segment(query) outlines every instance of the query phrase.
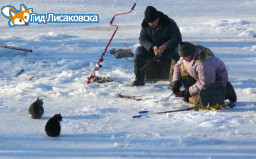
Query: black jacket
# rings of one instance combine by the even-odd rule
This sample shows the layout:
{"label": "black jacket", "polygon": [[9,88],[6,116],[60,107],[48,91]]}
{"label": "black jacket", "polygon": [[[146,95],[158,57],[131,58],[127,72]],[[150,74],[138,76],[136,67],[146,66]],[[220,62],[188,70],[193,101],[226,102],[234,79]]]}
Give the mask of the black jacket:
{"label": "black jacket", "polygon": [[164,44],[166,45],[168,49],[172,52],[172,51],[176,50],[176,49],[178,45],[182,40],[181,34],[179,29],[175,21],[170,18],[166,15],[161,12],[159,12],[159,18],[160,18],[158,26],[154,29],[152,28],[143,20],[142,25],[141,23],[142,28],[140,34],[139,40],[141,45],[148,51],[152,51],[152,47],[155,46],[160,46]]}

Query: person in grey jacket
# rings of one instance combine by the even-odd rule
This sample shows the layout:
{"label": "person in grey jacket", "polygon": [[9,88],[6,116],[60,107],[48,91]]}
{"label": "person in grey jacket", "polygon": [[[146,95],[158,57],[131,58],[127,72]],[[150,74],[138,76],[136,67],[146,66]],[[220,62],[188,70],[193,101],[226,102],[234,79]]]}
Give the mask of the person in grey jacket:
{"label": "person in grey jacket", "polygon": [[177,50],[177,46],[182,40],[181,34],[176,22],[163,13],[157,10],[153,6],[148,6],[144,13],[144,19],[141,25],[142,27],[140,34],[139,40],[141,45],[136,49],[134,63],[134,72],[136,76],[135,80],[132,84],[132,86],[137,86],[144,85],[144,79],[145,73],[143,68],[146,64],[146,61],[151,60],[155,57],[161,61],[161,59],[174,60],[177,62],[179,60],[179,56]]}
{"label": "person in grey jacket", "polygon": [[[226,99],[228,99],[232,102],[236,102],[237,98],[232,85],[228,81],[228,74],[224,63],[220,59],[216,57],[210,49],[203,46],[198,45],[194,45],[188,42],[181,42],[178,47],[179,55],[180,55],[180,59],[176,64],[174,68],[172,90],[176,97],[184,97],[184,100],[191,103],[196,105],[197,100],[190,100],[189,97],[197,96],[195,99],[198,99],[197,95],[198,95],[203,86],[214,83],[219,83],[226,87],[227,92]],[[183,82],[185,90],[181,91],[179,90]]]}

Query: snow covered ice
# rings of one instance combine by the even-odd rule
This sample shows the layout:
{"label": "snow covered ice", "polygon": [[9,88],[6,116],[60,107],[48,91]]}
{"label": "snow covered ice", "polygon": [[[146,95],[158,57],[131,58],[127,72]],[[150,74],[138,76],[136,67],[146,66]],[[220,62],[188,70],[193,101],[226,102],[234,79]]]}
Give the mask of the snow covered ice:
{"label": "snow covered ice", "polygon": [[[118,1],[110,0],[82,1],[74,0],[70,1],[50,0],[41,1],[35,0],[26,0],[22,2],[36,13],[43,14],[51,13],[62,14],[99,14],[100,23],[92,24],[39,24],[33,23],[26,27],[24,26],[9,27],[7,19],[0,15],[0,27],[1,31],[0,44],[32,49],[33,53],[28,53],[0,48],[0,158],[8,159],[13,158],[194,158],[252,159],[256,157],[256,51],[256,33],[255,0],[226,0],[191,1],[185,0],[159,1],[153,0],[141,1]],[[129,14],[116,17],[114,23],[120,26],[109,48],[125,48],[125,42],[134,52],[139,43],[140,26],[146,6],[152,5],[175,20],[180,28],[183,40],[208,47],[226,64],[230,80],[238,94],[238,101],[235,108],[215,111],[184,112],[162,115],[152,115],[137,119],[131,117],[142,110],[163,111],[190,107],[179,99],[173,97],[167,98],[171,93],[169,81],[160,81],[156,83],[147,83],[142,87],[129,87],[134,78],[133,69],[133,63],[125,59],[116,59],[108,51],[104,57],[103,67],[95,73],[99,76],[111,77],[114,82],[100,84],[94,83],[87,85],[86,80],[110,38],[113,33],[114,28],[109,26],[109,22],[116,13],[129,11],[135,2],[137,3],[134,11]],[[53,115],[58,113],[62,114],[61,135],[57,138],[49,138],[45,133],[44,128],[46,123]],[[44,114],[42,119],[30,119],[28,111],[30,104],[39,97],[44,99]],[[117,98],[118,92],[127,95],[144,95],[141,101]],[[12,5],[19,9],[21,1],[3,0],[0,6]],[[26,70],[18,76],[14,77],[21,69]]]}

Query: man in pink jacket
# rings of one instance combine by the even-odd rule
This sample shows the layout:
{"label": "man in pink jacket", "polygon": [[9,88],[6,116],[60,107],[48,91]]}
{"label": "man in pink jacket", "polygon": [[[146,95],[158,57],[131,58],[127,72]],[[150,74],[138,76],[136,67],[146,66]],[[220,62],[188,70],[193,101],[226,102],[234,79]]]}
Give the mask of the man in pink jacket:
{"label": "man in pink jacket", "polygon": [[[173,81],[172,90],[176,97],[184,97],[184,100],[192,104],[197,105],[199,101],[198,96],[201,89],[206,85],[216,83],[222,84],[226,89],[226,99],[228,99],[232,102],[236,102],[237,98],[232,85],[228,81],[228,74],[224,63],[220,59],[215,56],[211,50],[205,47],[198,45],[194,45],[188,42],[181,42],[178,46],[179,56],[180,54],[180,59],[177,63],[174,68],[173,77]],[[183,83],[186,90],[181,91],[179,90]]]}

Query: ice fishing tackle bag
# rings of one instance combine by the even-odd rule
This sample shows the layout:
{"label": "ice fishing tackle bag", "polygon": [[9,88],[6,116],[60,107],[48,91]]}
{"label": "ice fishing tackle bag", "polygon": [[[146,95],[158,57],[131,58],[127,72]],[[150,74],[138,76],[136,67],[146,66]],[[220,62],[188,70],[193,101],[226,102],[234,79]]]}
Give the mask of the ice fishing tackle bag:
{"label": "ice fishing tackle bag", "polygon": [[210,105],[210,106],[215,105],[223,105],[225,100],[225,88],[222,84],[218,83],[215,83],[206,85],[200,90],[199,95],[199,101],[201,105],[201,107],[206,107]]}

